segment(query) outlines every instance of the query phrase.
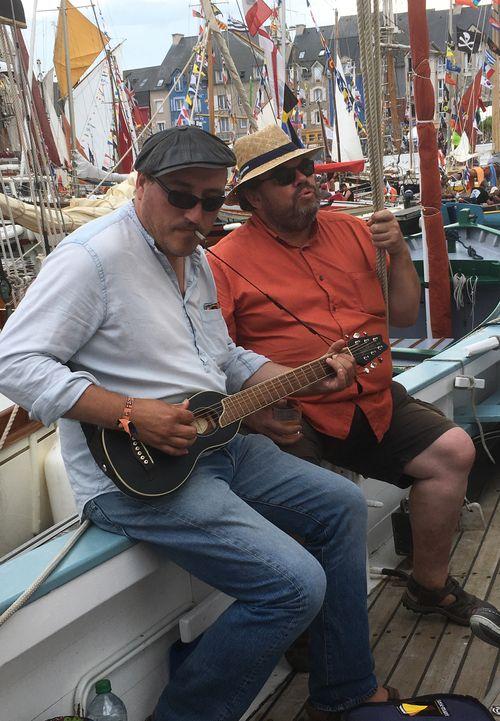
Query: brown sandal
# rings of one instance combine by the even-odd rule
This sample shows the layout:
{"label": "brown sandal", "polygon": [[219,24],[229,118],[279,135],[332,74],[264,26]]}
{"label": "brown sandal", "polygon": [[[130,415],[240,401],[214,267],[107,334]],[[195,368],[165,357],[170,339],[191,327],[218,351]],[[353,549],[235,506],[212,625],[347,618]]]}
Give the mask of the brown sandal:
{"label": "brown sandal", "polygon": [[[428,589],[416,582],[414,578],[410,575],[407,585],[407,589],[401,599],[404,607],[416,613],[425,614],[437,613],[443,615],[459,625],[468,626],[470,622],[470,618],[478,608],[494,608],[491,604],[465,591],[460,585],[457,580],[450,576],[447,579],[445,586],[441,589]],[[455,596],[455,601],[447,605],[441,605],[441,601],[449,595]]]}

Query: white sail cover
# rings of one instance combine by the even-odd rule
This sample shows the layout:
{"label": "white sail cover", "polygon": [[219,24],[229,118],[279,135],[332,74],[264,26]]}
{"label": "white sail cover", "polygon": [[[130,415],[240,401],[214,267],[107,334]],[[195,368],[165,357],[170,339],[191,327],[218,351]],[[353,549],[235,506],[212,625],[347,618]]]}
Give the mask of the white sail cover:
{"label": "white sail cover", "polygon": [[[336,121],[338,124],[338,134],[340,142],[340,161],[347,161],[360,160],[364,158],[362,149],[355,122],[354,109],[349,111],[336,82],[335,87],[336,113]],[[335,129],[326,127],[326,133],[327,137],[331,142],[331,156],[333,161],[337,161],[339,157],[337,142],[337,135]],[[341,75],[346,85],[347,85],[339,55],[336,56],[336,68]]]}
{"label": "white sail cover", "polygon": [[83,77],[73,91],[73,95],[76,131],[76,137],[91,164],[100,169],[107,170],[113,168],[113,143],[112,128],[114,128],[114,120],[112,86],[109,70],[109,64],[105,58]]}

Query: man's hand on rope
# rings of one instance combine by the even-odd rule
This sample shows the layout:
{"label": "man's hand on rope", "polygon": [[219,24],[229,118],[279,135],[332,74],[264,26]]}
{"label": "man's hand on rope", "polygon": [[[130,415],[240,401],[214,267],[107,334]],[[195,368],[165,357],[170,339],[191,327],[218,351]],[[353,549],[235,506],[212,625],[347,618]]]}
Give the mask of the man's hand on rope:
{"label": "man's hand on rope", "polygon": [[374,246],[386,251],[390,256],[395,256],[403,252],[407,252],[407,246],[401,231],[399,224],[393,214],[388,210],[384,209],[374,213],[368,222],[371,233]]}

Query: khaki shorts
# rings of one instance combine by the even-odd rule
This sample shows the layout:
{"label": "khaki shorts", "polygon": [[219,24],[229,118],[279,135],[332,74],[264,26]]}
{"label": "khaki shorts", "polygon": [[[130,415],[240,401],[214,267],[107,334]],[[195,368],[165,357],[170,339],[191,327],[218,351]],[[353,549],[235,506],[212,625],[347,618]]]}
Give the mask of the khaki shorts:
{"label": "khaki shorts", "polygon": [[305,417],[302,420],[304,438],[293,446],[283,446],[282,450],[317,464],[325,460],[343,468],[405,488],[411,486],[414,479],[402,473],[405,465],[421,453],[443,434],[456,425],[434,406],[410,396],[401,384],[393,382],[391,388],[393,400],[393,414],[390,426],[382,439],[378,442],[363,412],[357,406],[349,435],[344,441],[321,433],[310,425]]}

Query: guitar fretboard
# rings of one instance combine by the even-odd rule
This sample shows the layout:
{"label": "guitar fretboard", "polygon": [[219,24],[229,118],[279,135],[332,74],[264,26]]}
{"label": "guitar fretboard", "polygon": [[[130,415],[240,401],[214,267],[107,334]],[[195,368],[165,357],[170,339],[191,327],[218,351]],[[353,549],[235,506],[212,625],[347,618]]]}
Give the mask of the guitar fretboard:
{"label": "guitar fretboard", "polygon": [[223,402],[224,411],[219,421],[222,428],[223,427],[241,419],[267,406],[271,405],[277,401],[299,391],[315,382],[334,374],[335,372],[327,363],[325,357],[316,360],[268,380],[250,387],[232,396],[227,396]]}

